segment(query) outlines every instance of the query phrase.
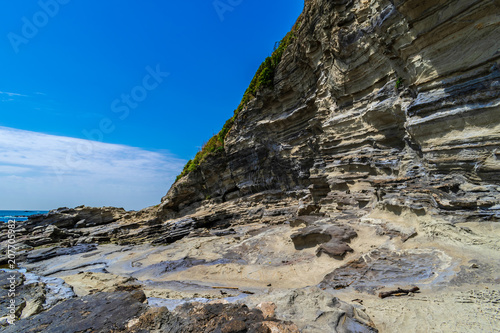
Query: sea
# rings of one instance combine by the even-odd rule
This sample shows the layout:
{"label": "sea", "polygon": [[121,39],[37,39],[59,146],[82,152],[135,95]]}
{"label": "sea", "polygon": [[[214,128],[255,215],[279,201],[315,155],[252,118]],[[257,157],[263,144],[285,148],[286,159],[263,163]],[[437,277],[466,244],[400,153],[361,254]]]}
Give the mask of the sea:
{"label": "sea", "polygon": [[7,222],[10,220],[20,221],[24,221],[28,219],[28,216],[39,214],[44,214],[48,213],[48,211],[44,211],[18,210],[0,210],[0,223],[3,222]]}

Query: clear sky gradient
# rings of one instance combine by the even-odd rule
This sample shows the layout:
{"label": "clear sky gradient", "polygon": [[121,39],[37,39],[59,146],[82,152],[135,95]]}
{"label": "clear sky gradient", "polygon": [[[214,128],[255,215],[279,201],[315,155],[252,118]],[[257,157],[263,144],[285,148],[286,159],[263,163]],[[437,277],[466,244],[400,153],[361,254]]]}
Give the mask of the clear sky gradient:
{"label": "clear sky gradient", "polygon": [[[260,63],[271,53],[275,42],[280,40],[291,28],[303,8],[303,1],[225,0],[218,1],[43,0],[39,1],[9,1],[1,4],[0,21],[0,158],[0,209],[45,209],[83,204],[123,206],[128,209],[137,209],[158,203],[186,161],[194,156],[201,145],[217,132],[232,114]],[[88,139],[100,142],[87,143]]]}

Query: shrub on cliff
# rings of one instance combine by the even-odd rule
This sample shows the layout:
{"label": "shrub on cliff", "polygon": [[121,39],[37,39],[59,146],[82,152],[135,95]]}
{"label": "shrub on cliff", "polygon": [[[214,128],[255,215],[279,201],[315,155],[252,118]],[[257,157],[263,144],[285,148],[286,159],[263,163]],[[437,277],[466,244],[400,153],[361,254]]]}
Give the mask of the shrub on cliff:
{"label": "shrub on cliff", "polygon": [[238,114],[246,105],[250,100],[254,98],[259,90],[266,88],[273,88],[275,72],[280,62],[285,51],[295,38],[295,33],[299,26],[297,23],[292,29],[275,47],[271,56],[266,58],[264,62],[259,67],[257,71],[244,94],[242,99],[238,107],[231,118],[227,120],[220,132],[211,138],[196,155],[193,160],[188,161],[181,174],[177,176],[176,181],[197,168],[205,159],[210,154],[224,151],[224,142],[226,137],[231,129]]}

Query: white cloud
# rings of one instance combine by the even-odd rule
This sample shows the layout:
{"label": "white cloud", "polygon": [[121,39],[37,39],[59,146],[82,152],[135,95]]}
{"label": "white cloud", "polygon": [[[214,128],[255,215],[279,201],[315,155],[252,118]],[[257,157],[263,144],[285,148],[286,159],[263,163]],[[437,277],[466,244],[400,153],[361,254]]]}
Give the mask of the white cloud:
{"label": "white cloud", "polygon": [[0,183],[2,187],[0,194],[0,209],[50,209],[62,206],[77,206],[82,204],[94,206],[110,205],[132,209],[138,209],[158,203],[181,170],[186,161],[179,159],[167,152],[154,152],[133,147],[44,134],[8,128],[0,126]]}
{"label": "white cloud", "polygon": [[18,93],[6,92],[0,91],[0,94],[9,96],[10,97],[18,96],[19,97],[26,97],[27,95],[20,94]]}

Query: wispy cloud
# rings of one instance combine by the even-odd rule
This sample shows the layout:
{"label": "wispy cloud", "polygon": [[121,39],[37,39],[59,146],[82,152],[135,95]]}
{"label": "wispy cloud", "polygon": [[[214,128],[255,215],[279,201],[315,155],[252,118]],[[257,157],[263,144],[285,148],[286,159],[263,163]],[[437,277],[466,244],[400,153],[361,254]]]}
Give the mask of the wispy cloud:
{"label": "wispy cloud", "polygon": [[138,209],[158,203],[186,162],[165,151],[161,152],[153,152],[134,147],[97,142],[0,127],[0,182],[3,186],[0,196],[1,209],[32,209],[54,208],[61,206],[76,206],[82,204],[98,206],[109,205],[124,207],[128,209]]}
{"label": "wispy cloud", "polygon": [[23,99],[26,97],[30,97],[28,96],[23,94],[11,92],[0,91],[0,102],[13,102],[22,98]]}
{"label": "wispy cloud", "polygon": [[27,97],[27,95],[19,94],[20,93],[6,92],[0,91],[1,96],[2,95],[6,95],[10,97]]}

